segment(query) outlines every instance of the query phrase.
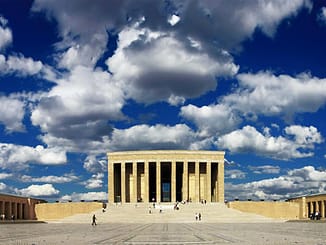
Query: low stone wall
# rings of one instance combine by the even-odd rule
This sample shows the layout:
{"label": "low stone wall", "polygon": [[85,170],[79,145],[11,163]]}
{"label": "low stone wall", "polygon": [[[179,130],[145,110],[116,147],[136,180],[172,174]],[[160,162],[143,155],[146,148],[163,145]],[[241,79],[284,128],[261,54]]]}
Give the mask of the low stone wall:
{"label": "low stone wall", "polygon": [[89,213],[96,210],[101,209],[103,205],[101,202],[70,202],[66,203],[47,203],[37,204],[35,207],[35,211],[37,219],[38,220],[55,220],[60,219],[77,214],[84,213]]}
{"label": "low stone wall", "polygon": [[227,207],[239,210],[243,212],[246,212],[258,214],[263,216],[272,218],[289,219],[299,219],[300,217],[299,215],[300,207],[299,203],[289,202],[278,202],[258,201],[236,201],[232,202],[229,202]]}

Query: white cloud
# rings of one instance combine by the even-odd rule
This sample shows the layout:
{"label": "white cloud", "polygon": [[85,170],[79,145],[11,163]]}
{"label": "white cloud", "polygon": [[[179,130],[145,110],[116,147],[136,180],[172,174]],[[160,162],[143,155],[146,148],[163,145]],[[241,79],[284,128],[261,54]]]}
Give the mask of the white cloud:
{"label": "white cloud", "polygon": [[13,175],[14,174],[8,173],[0,173],[0,179],[4,179],[11,178]]}
{"label": "white cloud", "polygon": [[54,176],[54,175],[38,177],[34,177],[26,175],[21,176],[20,179],[21,181],[26,182],[35,182],[54,183],[66,183],[73,182],[79,179],[78,177],[72,174],[66,174],[62,176]]}
{"label": "white cloud", "polygon": [[282,75],[276,76],[268,72],[260,72],[256,74],[241,74],[237,75],[240,85],[239,90],[223,98],[223,104],[231,105],[234,110],[237,110],[249,116],[262,114],[268,116],[282,115],[286,118],[291,118],[296,113],[311,112],[315,112],[325,104],[326,100],[326,79],[320,79],[316,77],[312,77],[308,74],[302,74],[296,77],[292,77],[287,75]]}
{"label": "white cloud", "polygon": [[7,187],[8,186],[4,183],[0,182],[0,191],[6,191]]}
{"label": "white cloud", "polygon": [[[261,134],[253,126],[246,126],[241,129],[229,133],[218,138],[216,143],[221,148],[230,150],[232,152],[254,152],[257,154],[267,156],[273,158],[286,160],[293,158],[300,158],[312,156],[315,153],[307,151],[313,149],[315,144],[321,143],[321,136],[315,127],[305,127],[296,125],[284,128],[287,135],[275,137],[268,135]],[[292,135],[296,131],[297,137],[293,140],[289,139],[289,135]]]}
{"label": "white cloud", "polygon": [[248,166],[248,168],[256,174],[279,174],[281,169],[279,166],[268,165],[265,165],[261,166]]}
{"label": "white cloud", "polygon": [[39,145],[34,148],[34,147],[18,145],[2,143],[0,143],[0,167],[6,169],[22,169],[26,168],[28,164],[33,164],[31,163],[37,164],[52,165],[63,164],[67,162],[66,153],[62,149],[56,148],[44,148],[43,146]]}
{"label": "white cloud", "polygon": [[93,174],[92,177],[85,182],[85,187],[88,189],[92,189],[101,188],[103,186],[103,182],[104,174],[102,173],[96,173],[98,174]]}
{"label": "white cloud", "polygon": [[87,156],[84,162],[83,168],[84,167],[88,172],[95,173],[103,172],[107,171],[107,159],[106,155],[101,157],[97,157],[94,155],[91,155]]}
{"label": "white cloud", "polygon": [[293,135],[296,143],[301,145],[305,145],[309,146],[309,145],[313,146],[313,144],[323,142],[323,139],[321,135],[316,128],[312,126],[308,127],[304,127],[297,125],[293,125],[285,128],[285,133],[288,135]]}
{"label": "white cloud", "polygon": [[119,86],[111,77],[109,73],[84,67],[78,66],[69,73],[67,77],[56,81],[58,85],[52,88],[46,96],[42,98],[39,104],[33,109],[31,118],[33,125],[40,126],[42,131],[47,134],[43,138],[50,138],[58,140],[71,140],[70,144],[75,145],[75,149],[80,150],[89,140],[101,141],[103,136],[107,136],[111,133],[112,129],[108,124],[108,120],[116,120],[123,119],[123,115],[120,111],[124,103],[124,94]]}
{"label": "white cloud", "polygon": [[241,119],[238,115],[233,112],[231,108],[222,104],[218,104],[216,105],[210,105],[206,106],[198,107],[194,105],[188,105],[181,108],[180,115],[185,118],[189,120],[194,122],[199,129],[200,135],[205,136],[211,136],[217,134],[217,135],[229,132],[236,128],[240,123]]}
{"label": "white cloud", "polygon": [[8,23],[7,19],[6,19],[0,15],[0,51],[4,49],[9,45],[12,43],[12,38],[13,40],[12,33],[11,29],[7,27],[7,23]]}
{"label": "white cloud", "polygon": [[167,101],[176,104],[174,98],[178,98],[178,102],[188,98],[196,97],[216,88],[216,76],[234,75],[238,69],[229,56],[225,55],[224,59],[214,59],[207,54],[200,52],[195,48],[190,48],[178,40],[172,35],[166,33],[152,32],[147,29],[140,29],[130,28],[122,31],[119,35],[119,40],[118,47],[114,55],[107,60],[107,64],[116,79],[124,83],[124,87],[127,92],[127,96],[144,103],[152,103],[158,101]]}
{"label": "white cloud", "polygon": [[201,1],[173,1],[169,2],[170,8],[160,1],[149,1],[145,0],[135,1],[122,0],[114,2],[100,1],[90,1],[70,0],[68,5],[65,0],[49,1],[44,1],[38,0],[33,3],[32,11],[45,11],[47,15],[56,19],[61,37],[65,40],[79,39],[83,42],[90,39],[95,35],[104,35],[105,32],[114,28],[118,32],[124,28],[138,22],[141,18],[143,20],[141,24],[146,28],[153,30],[161,30],[164,32],[173,32],[178,33],[178,39],[183,40],[190,37],[202,43],[207,53],[216,54],[220,54],[220,49],[232,49],[236,47],[244,40],[251,37],[255,30],[260,29],[267,35],[272,36],[280,22],[286,18],[296,15],[299,10],[304,7],[311,8],[311,2],[307,0],[269,0],[261,1],[257,0],[249,1],[230,1],[226,2],[205,0]]}
{"label": "white cloud", "polygon": [[[181,108],[180,115],[186,119],[194,123],[198,128],[201,135],[213,136],[218,135],[232,131],[242,123],[244,119],[256,121],[260,115],[271,116],[281,116],[288,122],[296,113],[312,113],[317,111],[325,105],[326,101],[326,80],[317,78],[307,74],[302,74],[296,77],[285,75],[276,76],[269,72],[260,72],[256,74],[241,74],[237,75],[239,82],[239,88],[232,93],[221,98],[217,104],[199,107],[191,104]],[[279,126],[273,125],[274,128]]]}
{"label": "white cloud", "polygon": [[2,74],[13,74],[17,76],[23,77],[30,76],[36,76],[50,80],[55,78],[55,74],[52,68],[46,65],[45,65],[40,61],[36,61],[31,58],[27,58],[20,54],[21,55],[11,55],[7,57],[4,57],[6,56],[0,54],[0,70]]}
{"label": "white cloud", "polygon": [[285,175],[280,176],[276,178],[267,179],[241,184],[236,184],[226,183],[225,190],[226,188],[226,195],[227,199],[231,200],[236,197],[242,199],[266,199],[270,200],[275,199],[285,199],[297,196],[310,194],[313,193],[321,193],[326,191],[326,182],[325,184],[326,172],[324,171],[319,171],[311,166],[307,166],[302,168],[291,170]]}
{"label": "white cloud", "polygon": [[180,17],[174,14],[173,15],[172,14],[168,20],[168,23],[172,26],[176,25],[180,20]]}
{"label": "white cloud", "polygon": [[59,190],[55,189],[52,184],[44,184],[42,185],[30,185],[29,187],[18,190],[16,190],[17,194],[30,197],[30,196],[35,197],[46,197],[55,196],[59,194]]}
{"label": "white cloud", "polygon": [[93,200],[103,201],[108,199],[108,194],[105,192],[88,192],[86,193],[73,193],[70,195],[66,195],[61,197],[61,200],[64,201],[71,201],[69,200],[75,201],[79,201],[83,200],[88,201],[95,201]]}
{"label": "white cloud", "polygon": [[174,126],[166,126],[159,124],[154,126],[142,125],[138,125],[124,130],[116,129],[113,131],[112,138],[109,149],[113,151],[117,149],[121,150],[124,149],[176,149],[188,149],[190,145],[194,140],[196,136],[189,127],[183,124],[178,124]]}
{"label": "white cloud", "polygon": [[234,169],[231,170],[227,169],[225,171],[225,179],[244,179],[246,177],[246,173],[240,170]]}
{"label": "white cloud", "polygon": [[326,7],[322,7],[319,14],[318,14],[317,18],[321,23],[326,24]]}
{"label": "white cloud", "polygon": [[5,127],[6,131],[11,132],[17,131],[20,132],[24,131],[25,127],[22,123],[25,113],[25,106],[24,102],[17,98],[13,95],[7,96],[1,96],[0,94],[0,123],[2,123]]}
{"label": "white cloud", "polygon": [[[295,169],[288,172],[289,176],[296,177],[301,177],[304,181],[311,182],[324,182],[326,178],[326,173],[325,171],[321,171],[315,170],[316,169],[312,166],[306,166],[300,169]],[[325,184],[326,186],[326,183],[324,183]]]}

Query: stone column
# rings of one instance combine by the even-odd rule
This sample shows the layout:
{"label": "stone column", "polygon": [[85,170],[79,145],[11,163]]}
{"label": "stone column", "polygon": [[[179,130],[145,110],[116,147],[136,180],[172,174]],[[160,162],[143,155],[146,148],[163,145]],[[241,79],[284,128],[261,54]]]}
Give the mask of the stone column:
{"label": "stone column", "polygon": [[17,205],[19,205],[18,208],[18,215],[20,219],[23,219],[23,214],[22,205],[24,204],[20,203]]}
{"label": "stone column", "polygon": [[211,202],[211,174],[211,162],[207,162],[206,165],[206,189],[207,191],[206,196],[206,200],[207,202]]}
{"label": "stone column", "polygon": [[150,162],[146,161],[144,163],[144,174],[145,180],[144,182],[145,186],[144,190],[145,190],[144,196],[144,200],[142,200],[146,203],[150,202],[149,201],[149,163]]}
{"label": "stone column", "polygon": [[9,201],[9,209],[7,214],[9,215],[6,215],[6,218],[9,219],[11,218],[12,212],[12,202]]}
{"label": "stone column", "polygon": [[0,201],[0,215],[5,213],[4,209],[6,208],[3,206],[5,206],[5,202],[4,201]]}
{"label": "stone column", "polygon": [[218,184],[217,191],[218,189],[217,196],[217,202],[223,202],[224,204],[224,162],[218,162]]}
{"label": "stone column", "polygon": [[188,163],[189,162],[185,161],[183,163],[183,177],[182,192],[183,200],[188,200],[189,196],[188,189]]}
{"label": "stone column", "polygon": [[324,219],[325,215],[325,202],[323,199],[321,202],[320,213],[321,213],[321,217],[323,217]]}
{"label": "stone column", "polygon": [[310,212],[312,212],[308,215],[310,215],[310,214],[315,212],[312,200],[310,203]]}
{"label": "stone column", "polygon": [[121,162],[121,203],[125,203],[126,199],[126,181],[125,177],[126,175],[125,166],[125,162]]}
{"label": "stone column", "polygon": [[299,199],[299,219],[302,219],[307,217],[306,212],[306,199],[307,198],[303,197]]}
{"label": "stone column", "polygon": [[156,164],[156,202],[161,202],[161,162],[157,161]]}
{"label": "stone column", "polygon": [[13,207],[12,213],[16,219],[17,217],[17,203],[15,202],[14,201],[12,205]]}
{"label": "stone column", "polygon": [[200,164],[199,162],[195,162],[195,198],[194,202],[199,202],[200,200]]}
{"label": "stone column", "polygon": [[132,198],[132,202],[137,203],[138,196],[137,191],[137,162],[133,162],[132,165],[133,171],[132,169],[133,181],[133,189]]}
{"label": "stone column", "polygon": [[176,202],[176,161],[172,161],[171,164],[171,202]]}
{"label": "stone column", "polygon": [[108,202],[110,203],[114,203],[115,199],[114,201],[114,163],[109,161],[108,164]]}

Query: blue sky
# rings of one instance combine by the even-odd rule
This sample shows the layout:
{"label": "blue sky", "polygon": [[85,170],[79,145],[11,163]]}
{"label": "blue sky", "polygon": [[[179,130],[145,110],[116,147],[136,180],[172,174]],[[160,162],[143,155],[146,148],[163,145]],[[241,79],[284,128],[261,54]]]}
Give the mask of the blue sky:
{"label": "blue sky", "polygon": [[147,0],[95,1],[77,0],[63,1],[59,0],[13,1],[0,1],[0,192],[44,198],[48,201],[107,199],[107,166],[106,151],[162,149],[222,150],[226,151],[225,184],[225,199],[282,200],[290,197],[326,191],[325,119],[326,115],[326,1],[290,0],[215,1],[171,0],[153,1]]}

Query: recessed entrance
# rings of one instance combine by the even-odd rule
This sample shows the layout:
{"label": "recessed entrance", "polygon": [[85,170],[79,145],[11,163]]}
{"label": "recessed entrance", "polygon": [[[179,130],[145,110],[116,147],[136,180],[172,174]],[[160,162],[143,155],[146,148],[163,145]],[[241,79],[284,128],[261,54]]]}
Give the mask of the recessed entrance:
{"label": "recessed entrance", "polygon": [[171,202],[171,163],[168,163],[165,162],[161,163],[161,188],[162,192],[161,193],[161,198],[162,202]]}

